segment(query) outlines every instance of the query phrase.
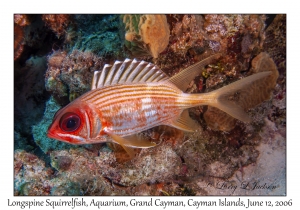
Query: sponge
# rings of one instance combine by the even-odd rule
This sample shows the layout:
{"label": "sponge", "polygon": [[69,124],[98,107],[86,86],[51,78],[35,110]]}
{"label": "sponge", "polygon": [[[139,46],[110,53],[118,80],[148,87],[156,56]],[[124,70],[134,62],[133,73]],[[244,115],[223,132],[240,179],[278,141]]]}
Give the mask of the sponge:
{"label": "sponge", "polygon": [[165,15],[123,15],[123,22],[125,25],[126,34],[125,35],[125,40],[126,38],[125,44],[132,53],[137,56],[150,55],[155,58],[157,58],[159,54],[166,48],[169,42],[170,31],[168,26],[167,19]]}

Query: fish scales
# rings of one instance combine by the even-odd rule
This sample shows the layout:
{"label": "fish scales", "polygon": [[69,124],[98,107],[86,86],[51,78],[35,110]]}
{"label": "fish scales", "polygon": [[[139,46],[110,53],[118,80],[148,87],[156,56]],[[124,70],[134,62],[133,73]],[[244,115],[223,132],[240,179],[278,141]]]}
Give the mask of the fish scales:
{"label": "fish scales", "polygon": [[86,100],[90,102],[93,102],[100,99],[101,102],[107,100],[108,97],[109,99],[113,93],[114,95],[117,90],[120,95],[132,94],[137,93],[140,91],[145,91],[145,88],[152,88],[152,91],[157,91],[155,92],[167,95],[169,91],[175,93],[179,93],[179,92],[172,89],[165,89],[165,87],[162,83],[162,85],[158,85],[154,83],[152,86],[151,83],[144,83],[146,84],[124,85],[109,86],[101,89],[102,94],[99,94],[98,89],[89,92],[88,95],[84,95],[84,100]]}
{"label": "fish scales", "polygon": [[112,130],[116,134],[122,136],[130,135],[150,128],[168,121],[176,117],[181,111],[182,102],[189,104],[183,97],[187,97],[179,89],[170,84],[150,83],[146,84],[125,85],[109,86],[102,89],[101,90],[97,89],[86,94],[81,100],[96,107],[101,112],[102,120],[104,120],[111,123],[108,129]]}

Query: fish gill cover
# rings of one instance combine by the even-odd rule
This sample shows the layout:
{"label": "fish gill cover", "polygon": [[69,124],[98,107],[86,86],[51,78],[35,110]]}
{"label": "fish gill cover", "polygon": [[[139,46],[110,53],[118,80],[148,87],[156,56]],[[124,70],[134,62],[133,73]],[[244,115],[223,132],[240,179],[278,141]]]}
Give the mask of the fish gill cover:
{"label": "fish gill cover", "polygon": [[[79,15],[75,14],[54,15],[14,14],[14,21],[14,146],[14,195],[282,195],[286,194],[285,164],[286,132],[286,15],[277,15],[267,26],[268,15],[229,15],[197,15],[172,14],[164,15]],[[157,146],[146,149],[134,149],[135,157],[130,158],[119,144],[107,143],[76,146],[48,138],[47,130],[56,112],[61,108],[90,90],[94,72],[102,69],[105,64],[112,64],[117,60],[122,61],[128,58],[142,60],[153,63],[167,75],[171,77],[188,67],[218,52],[221,56],[204,67],[203,71],[187,85],[186,93],[208,93],[259,72],[268,71],[274,72],[262,81],[245,86],[239,91],[227,96],[228,100],[240,104],[250,117],[252,123],[244,123],[211,106],[199,106],[189,109],[189,117],[197,122],[197,131],[190,133],[164,125],[152,128],[137,134],[135,138],[156,142]],[[247,181],[249,189],[253,189],[258,184],[271,187],[249,190],[238,188],[234,191],[216,186],[216,182],[232,186],[239,186]]]}

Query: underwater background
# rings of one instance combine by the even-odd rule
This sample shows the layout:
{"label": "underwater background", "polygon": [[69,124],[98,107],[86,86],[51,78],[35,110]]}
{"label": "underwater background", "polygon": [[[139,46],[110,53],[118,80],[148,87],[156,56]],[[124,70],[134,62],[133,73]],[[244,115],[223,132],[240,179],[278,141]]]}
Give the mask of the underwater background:
{"label": "underwater background", "polygon": [[[56,15],[14,14],[14,195],[286,195],[286,14],[277,15],[228,15],[172,14],[164,15],[120,15],[66,14]],[[189,109],[190,116],[200,124],[199,131],[190,134],[163,125],[146,131],[141,134],[157,141],[162,140],[161,144],[153,148],[141,150],[134,159],[128,160],[125,154],[115,145],[101,144],[76,146],[47,138],[46,133],[55,113],[61,108],[90,89],[93,72],[102,69],[105,63],[112,64],[116,59],[121,61],[127,58],[144,60],[155,64],[170,76],[214,53],[222,53],[222,58],[206,67],[204,71],[191,82],[186,93],[203,93],[212,91],[249,75],[257,69],[256,63],[263,62],[266,54],[271,57],[276,65],[279,75],[271,99],[249,109],[248,113],[252,120],[252,124],[245,124],[236,120],[224,118],[219,111],[211,107],[203,106]],[[233,191],[233,186],[244,186],[245,190],[240,187]]]}

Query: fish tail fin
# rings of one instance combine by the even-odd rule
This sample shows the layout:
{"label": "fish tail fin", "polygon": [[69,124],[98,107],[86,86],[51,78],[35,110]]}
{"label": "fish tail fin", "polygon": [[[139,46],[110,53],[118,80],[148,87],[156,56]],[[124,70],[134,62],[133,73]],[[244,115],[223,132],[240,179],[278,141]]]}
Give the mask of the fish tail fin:
{"label": "fish tail fin", "polygon": [[252,122],[250,118],[245,111],[245,104],[252,103],[254,93],[256,98],[260,98],[261,94],[255,91],[259,86],[263,86],[263,80],[262,79],[272,74],[271,70],[265,72],[261,72],[247,77],[214,91],[200,95],[204,97],[201,100],[205,102],[204,104],[215,107],[225,112],[231,116],[246,123]]}

